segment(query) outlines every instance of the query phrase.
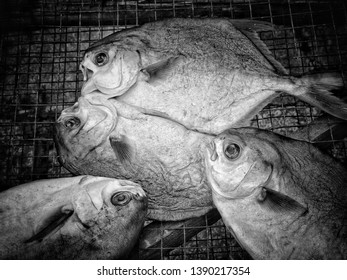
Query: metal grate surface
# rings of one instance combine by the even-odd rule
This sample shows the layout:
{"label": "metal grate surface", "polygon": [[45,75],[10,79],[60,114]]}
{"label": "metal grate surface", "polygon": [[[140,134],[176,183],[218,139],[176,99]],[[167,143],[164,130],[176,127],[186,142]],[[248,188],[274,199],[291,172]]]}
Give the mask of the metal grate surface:
{"label": "metal grate surface", "polygon": [[[15,1],[8,0],[0,2],[0,96],[1,100],[0,113],[0,191],[25,182],[37,179],[72,176],[69,172],[59,165],[52,137],[53,131],[53,124],[63,109],[70,106],[77,100],[82,84],[82,75],[78,69],[84,51],[90,43],[119,30],[152,21],[175,17],[219,17],[256,19],[271,22],[279,26],[278,31],[261,33],[262,38],[279,61],[294,75],[338,71],[347,81],[347,11],[345,1],[265,0],[159,0],[116,1],[78,0],[31,0]],[[159,257],[169,259],[240,259],[248,257],[226,230],[221,221],[211,225],[207,221],[200,226],[203,231],[188,240],[184,239],[179,247],[165,248],[163,241],[156,250],[160,251]],[[278,98],[255,117],[252,125],[288,135],[305,126],[321,115],[320,111],[290,96],[284,95]],[[335,140],[335,134],[331,131],[329,140],[323,139],[329,152],[341,161],[346,162],[346,139],[342,136]],[[347,98],[346,91],[336,93],[341,97]],[[184,225],[180,230],[184,236],[187,229]]]}

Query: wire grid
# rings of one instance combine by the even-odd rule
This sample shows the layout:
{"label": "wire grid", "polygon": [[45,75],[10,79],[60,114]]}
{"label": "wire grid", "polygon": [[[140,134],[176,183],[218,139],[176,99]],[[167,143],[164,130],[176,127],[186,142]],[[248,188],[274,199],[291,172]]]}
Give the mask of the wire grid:
{"label": "wire grid", "polygon": [[[318,73],[336,71],[340,72],[346,81],[347,45],[347,15],[345,1],[330,1],[230,0],[193,0],[189,1],[169,0],[107,1],[59,0],[25,0],[16,6],[10,1],[2,1],[0,8],[0,89],[1,95],[0,118],[0,182],[1,190],[26,182],[42,178],[50,178],[72,176],[69,172],[59,165],[52,137],[53,133],[53,124],[63,109],[72,105],[78,98],[82,84],[82,75],[79,70],[79,64],[89,44],[116,31],[152,21],[175,17],[219,17],[251,19],[268,21],[279,26],[278,30],[271,32],[262,32],[261,36],[276,58],[294,75],[314,72]],[[203,231],[170,252],[160,258],[175,259],[201,259],[248,258],[228,232],[220,221],[213,225],[202,225]],[[288,135],[309,123],[322,113],[319,110],[291,96],[281,95],[254,118],[252,125]],[[332,139],[330,153],[341,161],[346,161],[346,139]],[[347,95],[345,91],[337,93],[343,98]]]}

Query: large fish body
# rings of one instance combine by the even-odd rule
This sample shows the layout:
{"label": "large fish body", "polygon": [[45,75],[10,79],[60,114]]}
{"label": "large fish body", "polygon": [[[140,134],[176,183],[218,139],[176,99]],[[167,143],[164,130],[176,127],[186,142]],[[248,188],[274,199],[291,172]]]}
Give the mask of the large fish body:
{"label": "large fish body", "polygon": [[346,191],[347,183],[347,174],[346,169],[331,157],[322,153],[310,143],[283,137],[270,132],[251,128],[229,129],[216,137],[206,151],[206,170],[209,182],[212,188],[213,201],[220,213],[224,222],[239,243],[255,259],[347,259],[347,195]]}
{"label": "large fish body", "polygon": [[275,29],[271,24],[264,22],[244,20],[216,19],[171,19],[146,24],[142,26],[117,32],[97,42],[87,50],[81,65],[84,76],[82,95],[87,95],[98,90],[110,98],[113,97],[121,103],[126,103],[137,108],[165,113],[167,118],[178,122],[188,128],[207,133],[217,134],[228,128],[247,126],[254,116],[281,92],[293,95],[337,117],[347,119],[347,104],[332,96],[330,91],[344,86],[341,76],[332,73],[305,76],[297,78],[288,75],[286,70],[272,56],[265,44],[261,41],[256,32]]}
{"label": "large fish body", "polygon": [[[212,208],[211,190],[208,186],[204,168],[203,149],[213,136],[191,131],[176,123],[163,118],[133,112],[131,108],[120,107],[118,111],[113,99],[107,99],[100,93],[94,92],[93,94],[81,97],[75,105],[63,111],[56,124],[56,134],[55,141],[61,164],[71,172],[75,174],[88,174],[98,176],[105,176],[130,180],[140,184],[147,193],[149,202],[148,217],[157,220],[179,220],[202,215]],[[122,116],[118,113],[122,110]]]}
{"label": "large fish body", "polygon": [[147,197],[140,186],[130,181],[99,177],[87,176],[42,180],[36,181],[21,185],[0,193],[0,259],[114,259],[125,258],[137,241],[145,219],[147,208]]}

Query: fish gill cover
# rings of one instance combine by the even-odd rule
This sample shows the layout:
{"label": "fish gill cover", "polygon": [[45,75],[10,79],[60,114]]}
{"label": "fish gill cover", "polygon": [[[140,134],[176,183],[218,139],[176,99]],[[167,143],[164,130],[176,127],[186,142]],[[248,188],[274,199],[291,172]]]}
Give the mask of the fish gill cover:
{"label": "fish gill cover", "polygon": [[[340,72],[346,85],[347,32],[346,1],[326,1],[222,0],[218,1],[206,0],[188,1],[170,0],[108,1],[26,0],[24,1],[1,1],[0,14],[0,92],[1,96],[0,117],[0,185],[2,190],[37,179],[72,176],[59,164],[53,140],[53,126],[61,111],[75,103],[80,94],[83,78],[79,68],[84,52],[90,44],[114,32],[145,23],[175,17],[193,18],[222,17],[237,19],[252,19],[270,22],[280,27],[275,31],[263,32],[259,35],[276,58],[293,75],[300,75],[309,73]],[[309,135],[311,141],[318,141],[320,146],[342,162],[346,162],[345,125],[339,120],[333,118],[321,119],[317,130],[321,129],[322,137],[312,132],[307,125],[320,116],[321,111],[291,96],[281,95],[259,113],[252,121],[252,126],[270,130],[290,136],[301,129],[305,129],[301,135]],[[211,219],[207,215],[199,224],[192,227],[196,231],[206,229],[189,240],[184,240],[183,231],[191,230],[185,224],[171,230],[182,233],[177,238],[182,245],[172,250],[170,244],[158,253],[154,254],[156,258],[181,259],[220,259],[231,258],[236,259],[249,257],[237,244],[220,222],[211,225]],[[150,252],[159,252],[155,249],[140,249],[139,254],[144,256]],[[160,223],[153,225],[158,235],[165,226]],[[336,95],[346,99],[346,91],[339,91]],[[158,245],[158,249],[163,249],[163,245]]]}

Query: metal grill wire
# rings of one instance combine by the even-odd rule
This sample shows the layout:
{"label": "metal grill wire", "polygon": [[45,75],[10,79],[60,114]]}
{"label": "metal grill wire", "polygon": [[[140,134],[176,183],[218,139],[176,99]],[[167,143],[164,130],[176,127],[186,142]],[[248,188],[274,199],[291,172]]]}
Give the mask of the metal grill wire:
{"label": "metal grill wire", "polygon": [[[78,98],[82,84],[82,76],[79,70],[79,65],[84,51],[90,43],[119,30],[152,21],[175,17],[223,17],[239,19],[250,19],[267,21],[280,26],[277,31],[261,33],[261,37],[276,57],[293,75],[337,71],[342,74],[346,83],[347,59],[347,14],[345,1],[263,0],[192,0],[188,1],[170,0],[107,1],[85,0],[45,0],[37,1],[33,0],[13,1],[2,1],[0,17],[0,89],[1,95],[0,118],[0,182],[1,190],[26,182],[38,179],[71,176],[69,172],[59,165],[52,138],[53,132],[53,124],[63,109],[72,105]],[[238,259],[247,257],[220,221],[212,226],[206,224],[203,231],[168,254],[161,254],[161,258],[176,259],[218,259],[227,258]],[[283,95],[273,102],[254,118],[252,125],[288,135],[309,123],[322,113],[318,110],[291,96]],[[335,140],[332,136],[330,153],[342,161],[346,161],[346,139]],[[340,92],[340,97],[346,97],[346,92]]]}

